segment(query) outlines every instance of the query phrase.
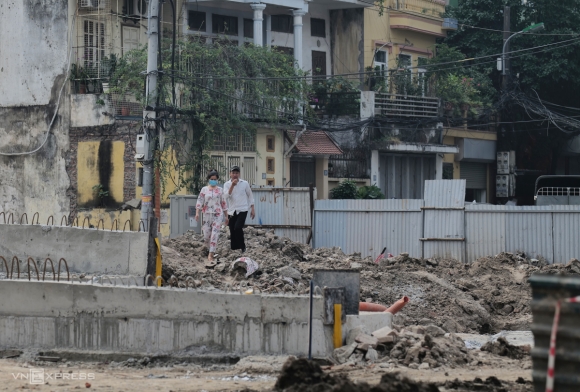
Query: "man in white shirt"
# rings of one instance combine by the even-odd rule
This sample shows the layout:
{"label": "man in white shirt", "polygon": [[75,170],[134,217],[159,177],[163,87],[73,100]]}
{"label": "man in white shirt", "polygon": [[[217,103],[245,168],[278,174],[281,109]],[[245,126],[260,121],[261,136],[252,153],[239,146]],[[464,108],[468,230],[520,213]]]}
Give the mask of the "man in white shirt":
{"label": "man in white shirt", "polygon": [[228,225],[230,230],[231,246],[231,250],[241,249],[243,254],[246,249],[244,238],[243,229],[248,212],[250,209],[251,220],[255,218],[254,199],[250,186],[247,181],[240,179],[240,168],[237,166],[233,166],[230,171],[230,180],[224,184],[224,193],[228,206],[228,214],[229,220]]}

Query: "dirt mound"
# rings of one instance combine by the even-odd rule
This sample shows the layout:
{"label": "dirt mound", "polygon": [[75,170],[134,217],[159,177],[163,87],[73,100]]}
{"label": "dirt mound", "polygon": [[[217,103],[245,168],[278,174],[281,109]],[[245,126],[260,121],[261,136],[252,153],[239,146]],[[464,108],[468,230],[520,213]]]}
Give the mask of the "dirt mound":
{"label": "dirt mound", "polygon": [[394,374],[384,374],[379,385],[371,387],[365,382],[355,383],[344,376],[340,375],[335,376],[327,374],[315,362],[304,359],[290,359],[284,366],[274,388],[275,391],[294,392],[371,392],[435,392],[440,391],[435,385],[412,381]]}
{"label": "dirt mound", "polygon": [[499,337],[497,341],[493,342],[488,342],[482,346],[480,350],[489,352],[496,355],[502,356],[506,356],[512,359],[522,359],[527,353],[524,348],[512,345],[503,337]]}
{"label": "dirt mound", "polygon": [[445,382],[445,383],[439,386],[443,387],[446,391],[471,391],[494,392],[529,392],[533,391],[533,384],[520,378],[515,382],[510,382],[502,381],[493,376],[486,378],[485,381],[480,378],[476,378],[472,381],[461,381],[457,380]]}
{"label": "dirt mound", "polygon": [[402,326],[435,324],[447,332],[495,333],[504,330],[518,330],[529,329],[531,322],[531,312],[529,306],[531,295],[527,280],[531,274],[538,272],[550,274],[580,274],[580,262],[574,260],[566,265],[547,265],[543,259],[531,259],[520,253],[501,253],[495,256],[482,258],[468,264],[446,259],[414,259],[405,254],[385,259],[376,265],[370,257],[362,259],[360,254],[345,255],[340,248],[321,248],[317,249],[279,237],[271,230],[245,228],[247,252],[242,255],[258,261],[260,269],[247,278],[239,268],[231,269],[232,262],[242,256],[240,252],[229,250],[228,232],[225,227],[220,238],[215,257],[218,262],[214,268],[205,268],[207,250],[200,235],[190,232],[179,238],[164,241],[162,250],[163,256],[163,278],[168,282],[173,275],[179,280],[172,283],[185,288],[187,277],[192,285],[206,289],[245,291],[251,288],[256,293],[284,293],[307,294],[313,269],[354,269],[360,271],[361,299],[386,305],[392,304],[403,295],[408,295],[412,301],[395,318],[395,323]]}

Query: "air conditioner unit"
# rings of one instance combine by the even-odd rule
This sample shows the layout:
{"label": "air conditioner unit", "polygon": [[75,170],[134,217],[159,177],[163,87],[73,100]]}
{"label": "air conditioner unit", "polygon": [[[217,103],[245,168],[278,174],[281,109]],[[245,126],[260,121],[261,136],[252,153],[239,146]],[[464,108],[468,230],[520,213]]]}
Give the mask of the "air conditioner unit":
{"label": "air conditioner unit", "polygon": [[104,9],[105,7],[105,0],[79,0],[79,8],[83,9],[87,8],[91,8]]}
{"label": "air conditioner unit", "polygon": [[505,175],[496,175],[496,197],[503,198],[511,197],[515,196],[516,180],[514,174],[509,174]]}
{"label": "air conditioner unit", "polygon": [[515,151],[501,151],[497,153],[497,174],[513,174],[515,169]]}

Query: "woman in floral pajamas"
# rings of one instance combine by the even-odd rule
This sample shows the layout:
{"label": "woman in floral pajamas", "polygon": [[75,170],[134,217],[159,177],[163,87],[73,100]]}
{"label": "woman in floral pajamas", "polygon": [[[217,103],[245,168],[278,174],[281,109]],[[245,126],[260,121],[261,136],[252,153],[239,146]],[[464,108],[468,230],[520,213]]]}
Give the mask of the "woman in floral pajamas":
{"label": "woman in floral pajamas", "polygon": [[202,229],[206,245],[209,249],[208,261],[213,262],[213,258],[217,245],[220,233],[221,226],[224,222],[224,216],[227,226],[228,222],[227,207],[222,188],[217,187],[219,176],[218,172],[213,170],[209,172],[207,177],[209,185],[202,188],[197,199],[195,220],[199,222],[199,213],[201,209],[203,216],[203,224]]}

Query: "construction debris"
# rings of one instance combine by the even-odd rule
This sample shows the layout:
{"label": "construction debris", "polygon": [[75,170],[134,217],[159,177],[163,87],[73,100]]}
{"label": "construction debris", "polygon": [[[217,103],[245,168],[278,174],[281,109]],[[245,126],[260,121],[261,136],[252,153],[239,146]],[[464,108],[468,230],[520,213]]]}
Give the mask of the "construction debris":
{"label": "construction debris", "polygon": [[406,327],[419,325],[430,328],[430,334],[435,337],[443,331],[449,333],[494,333],[504,330],[529,330],[531,323],[530,301],[532,297],[526,280],[535,272],[551,274],[579,274],[580,262],[572,259],[567,265],[549,265],[541,258],[530,258],[521,253],[501,253],[495,256],[481,258],[469,264],[449,259],[415,259],[407,253],[382,259],[377,265],[371,257],[361,258],[360,254],[345,255],[339,247],[313,249],[309,246],[276,236],[274,231],[255,228],[245,228],[247,251],[243,255],[259,264],[259,269],[246,278],[246,270],[231,267],[233,262],[242,256],[239,250],[233,252],[229,246],[228,230],[224,228],[214,256],[218,264],[210,270],[204,266],[208,251],[201,235],[190,232],[178,238],[164,241],[162,249],[163,257],[163,278],[167,281],[175,274],[181,287],[185,287],[185,279],[191,276],[203,289],[245,291],[251,288],[254,293],[282,293],[307,294],[313,269],[355,269],[360,271],[361,292],[360,298],[388,306],[407,295],[411,301],[394,318],[395,325]]}

